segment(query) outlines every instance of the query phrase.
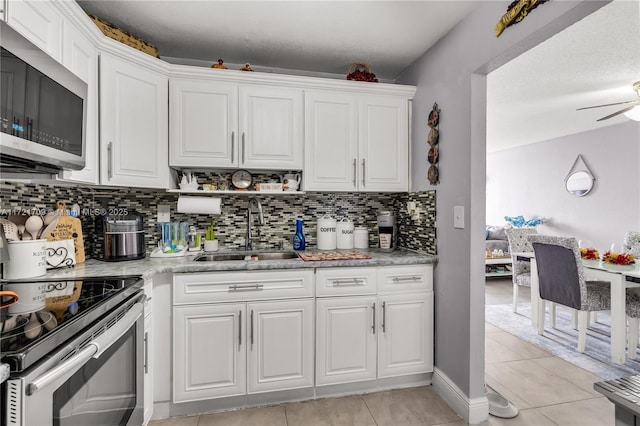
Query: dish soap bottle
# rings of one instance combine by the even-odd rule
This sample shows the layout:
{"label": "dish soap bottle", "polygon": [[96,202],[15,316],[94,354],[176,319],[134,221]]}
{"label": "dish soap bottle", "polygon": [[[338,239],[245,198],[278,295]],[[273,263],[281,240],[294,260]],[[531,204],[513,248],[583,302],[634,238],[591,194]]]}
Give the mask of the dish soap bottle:
{"label": "dish soap bottle", "polygon": [[306,243],[303,231],[303,219],[296,219],[296,231],[293,240],[293,250],[305,250]]}

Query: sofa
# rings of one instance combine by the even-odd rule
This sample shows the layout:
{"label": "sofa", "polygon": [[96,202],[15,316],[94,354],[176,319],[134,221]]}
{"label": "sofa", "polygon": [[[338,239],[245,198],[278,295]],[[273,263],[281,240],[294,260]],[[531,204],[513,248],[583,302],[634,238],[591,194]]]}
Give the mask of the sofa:
{"label": "sofa", "polygon": [[487,225],[485,232],[485,244],[486,248],[491,252],[495,250],[502,250],[505,254],[509,253],[509,245],[507,237],[504,226],[495,226]]}

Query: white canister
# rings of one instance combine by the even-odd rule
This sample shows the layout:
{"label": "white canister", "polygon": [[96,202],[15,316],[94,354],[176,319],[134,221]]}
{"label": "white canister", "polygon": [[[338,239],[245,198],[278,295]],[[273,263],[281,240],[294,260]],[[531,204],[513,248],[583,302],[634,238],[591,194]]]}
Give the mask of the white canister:
{"label": "white canister", "polygon": [[337,249],[354,249],[354,225],[352,221],[347,218],[344,218],[338,222],[336,226],[337,240]]}
{"label": "white canister", "polygon": [[336,219],[332,218],[330,215],[326,214],[317,220],[317,248],[321,250],[332,250],[336,249],[337,245],[337,241],[336,228],[337,224]]}
{"label": "white canister", "polygon": [[354,228],[354,248],[359,249],[369,249],[369,237],[368,228],[363,226],[359,226]]}
{"label": "white canister", "polygon": [[46,274],[46,239],[33,240],[9,241],[8,248],[10,260],[5,264],[4,275],[4,279],[18,279],[38,277]]}

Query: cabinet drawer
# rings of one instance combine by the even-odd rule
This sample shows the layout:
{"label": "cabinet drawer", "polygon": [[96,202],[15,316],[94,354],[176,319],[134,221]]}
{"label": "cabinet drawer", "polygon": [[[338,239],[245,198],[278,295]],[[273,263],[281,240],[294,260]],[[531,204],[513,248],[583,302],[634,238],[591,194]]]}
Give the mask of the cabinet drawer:
{"label": "cabinet drawer", "polygon": [[377,280],[378,284],[378,293],[433,290],[433,266],[429,264],[425,265],[395,266],[382,267],[378,268]]}
{"label": "cabinet drawer", "polygon": [[300,297],[313,297],[313,270],[258,271],[194,273],[174,274],[174,305],[186,304],[269,299],[278,299]]}
{"label": "cabinet drawer", "polygon": [[316,276],[316,296],[356,295],[361,294],[376,294],[376,268],[326,268],[324,269],[317,269]]}

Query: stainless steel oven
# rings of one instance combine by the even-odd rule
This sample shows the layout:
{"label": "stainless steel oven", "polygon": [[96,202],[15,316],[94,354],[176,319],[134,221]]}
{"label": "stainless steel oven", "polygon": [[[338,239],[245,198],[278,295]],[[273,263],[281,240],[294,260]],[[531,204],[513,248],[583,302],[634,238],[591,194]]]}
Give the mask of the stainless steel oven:
{"label": "stainless steel oven", "polygon": [[[138,281],[136,285],[118,290],[121,299],[126,293],[126,299],[117,301],[117,306],[113,307],[49,353],[21,371],[15,371],[3,385],[4,425],[11,426],[117,425],[140,426],[143,422],[143,393],[145,360],[143,312],[145,297]],[[87,315],[100,310],[100,305],[109,300],[113,305],[117,298],[110,295],[87,311]],[[28,358],[27,354],[16,355],[16,359],[2,360],[10,363],[14,370],[19,363],[19,357]],[[66,324],[68,328],[76,327],[83,321],[73,321]]]}

